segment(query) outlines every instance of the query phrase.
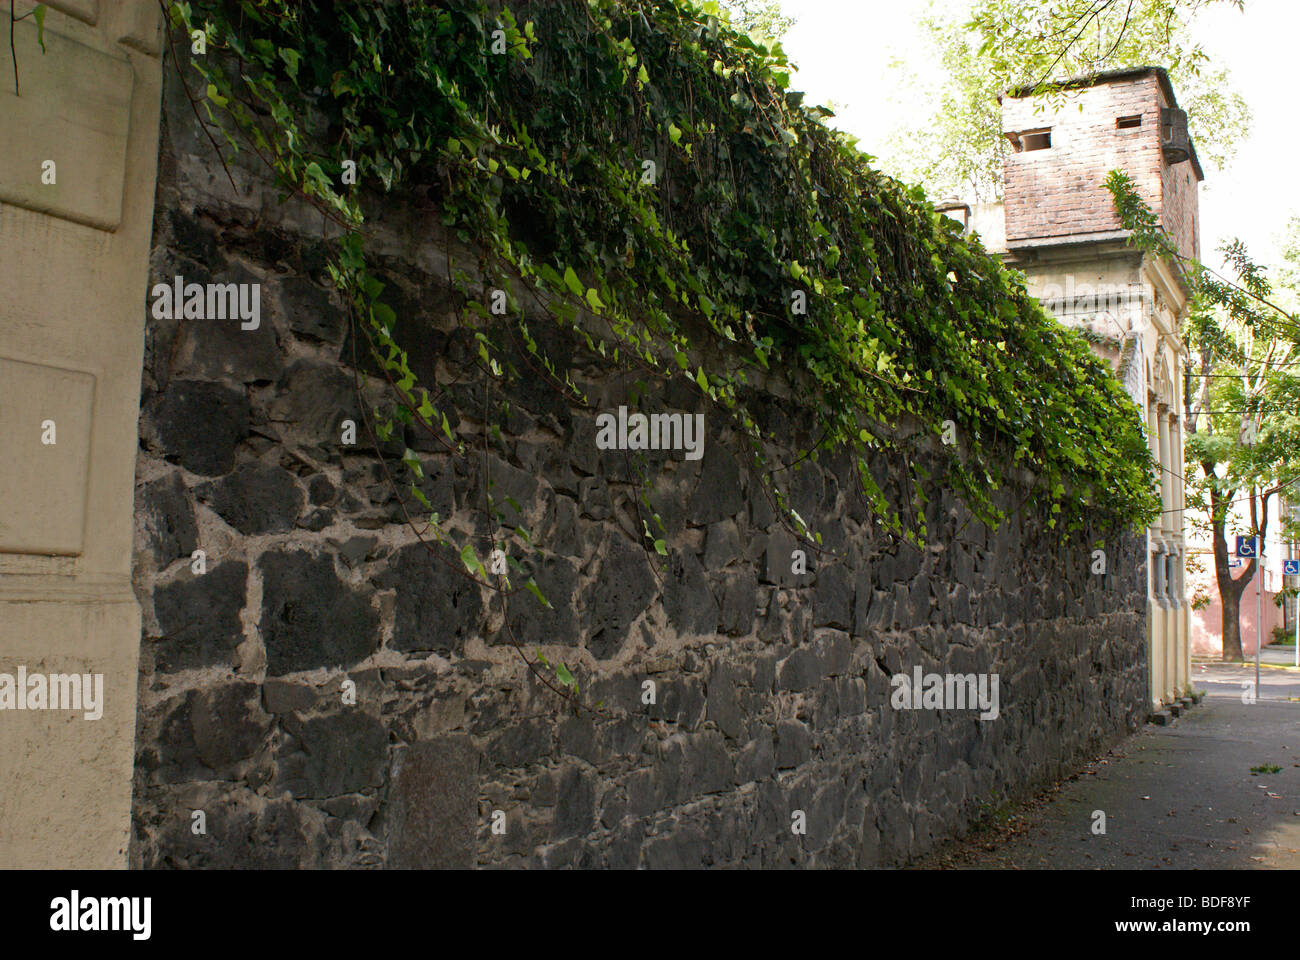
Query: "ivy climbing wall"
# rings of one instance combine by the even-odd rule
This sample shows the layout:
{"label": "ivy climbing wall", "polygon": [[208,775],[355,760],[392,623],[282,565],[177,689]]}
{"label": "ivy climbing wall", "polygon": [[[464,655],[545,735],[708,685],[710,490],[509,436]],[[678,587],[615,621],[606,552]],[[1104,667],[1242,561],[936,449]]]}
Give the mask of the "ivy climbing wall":
{"label": "ivy climbing wall", "polygon": [[[747,401],[769,445],[764,477],[737,427],[686,380],[637,371],[582,334],[598,322],[586,314],[569,330],[516,276],[508,309],[466,324],[467,298],[450,276],[458,269],[490,289],[475,252],[445,228],[439,203],[416,190],[375,197],[367,221],[368,263],[400,325],[411,368],[438,398],[438,430],[400,419],[393,387],[330,278],[330,225],[305,203],[281,203],[270,174],[248,155],[219,162],[176,73],[166,73],[150,286],[237,284],[258,297],[222,318],[149,300],[137,470],[134,584],[144,612],[130,860],[135,867],[848,867],[896,864],[965,829],[987,805],[1044,785],[1133,729],[1146,715],[1144,540],[1108,532],[1097,568],[1098,529],[1063,538],[1028,474],[989,495],[1008,518],[995,528],[978,521],[943,480],[948,453],[937,436],[868,464],[884,497],[905,504],[922,467],[926,541],[909,543],[872,511],[847,453],[803,458],[820,430],[797,382],[775,374],[749,384]],[[606,419],[620,410],[704,418],[704,451],[611,449]],[[993,710],[898,695],[918,674],[997,681]],[[485,376],[478,334],[486,332],[517,378]],[[541,366],[517,331],[524,325],[555,368]]]}

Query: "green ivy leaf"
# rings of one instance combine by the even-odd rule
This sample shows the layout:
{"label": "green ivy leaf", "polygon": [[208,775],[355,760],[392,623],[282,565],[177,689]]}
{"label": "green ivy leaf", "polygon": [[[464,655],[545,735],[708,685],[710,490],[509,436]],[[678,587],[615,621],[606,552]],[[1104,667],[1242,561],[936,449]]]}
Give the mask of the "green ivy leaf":
{"label": "green ivy leaf", "polygon": [[531,593],[535,595],[542,604],[548,609],[553,609],[552,605],[542,593],[539,588],[534,579],[530,577],[525,586]]}
{"label": "green ivy leaf", "polygon": [[417,478],[423,479],[424,475],[421,462],[417,453],[409,448],[406,448],[403,454],[401,462],[408,467]]}
{"label": "green ivy leaf", "polygon": [[301,54],[296,50],[287,47],[279,49],[279,55],[286,65],[286,71],[290,78],[296,81]]}
{"label": "green ivy leaf", "polygon": [[486,580],[485,568],[477,556],[472,543],[466,543],[460,552],[460,558],[470,573]]}
{"label": "green ivy leaf", "polygon": [[32,13],[37,27],[38,41],[43,55],[46,53],[46,46],[44,40],[44,25],[46,13],[46,6],[43,2],[34,7]]}

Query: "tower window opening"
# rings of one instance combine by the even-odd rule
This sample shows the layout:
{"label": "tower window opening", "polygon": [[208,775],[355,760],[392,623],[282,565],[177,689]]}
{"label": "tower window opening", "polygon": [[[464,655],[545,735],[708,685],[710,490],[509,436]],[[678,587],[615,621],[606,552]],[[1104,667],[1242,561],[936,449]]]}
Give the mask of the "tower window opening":
{"label": "tower window opening", "polygon": [[1021,138],[1022,150],[1025,152],[1048,149],[1052,146],[1051,130],[1023,134]]}

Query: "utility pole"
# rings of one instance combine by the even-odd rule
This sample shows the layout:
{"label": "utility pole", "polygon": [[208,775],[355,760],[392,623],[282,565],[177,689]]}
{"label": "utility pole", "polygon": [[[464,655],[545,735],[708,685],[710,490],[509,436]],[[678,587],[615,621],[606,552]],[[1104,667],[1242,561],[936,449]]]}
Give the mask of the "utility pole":
{"label": "utility pole", "polygon": [[[1292,608],[1294,621],[1295,639],[1295,666],[1300,668],[1300,588],[1292,599]],[[1299,514],[1296,504],[1288,502],[1286,509],[1282,511],[1287,523],[1283,531],[1293,531]],[[1293,561],[1297,559],[1297,544],[1294,538],[1289,543],[1289,548],[1290,557]],[[1285,564],[1284,566],[1283,588],[1285,596]],[[1300,586],[1300,576],[1295,583]]]}
{"label": "utility pole", "polygon": [[[1260,698],[1260,666],[1262,643],[1262,593],[1264,566],[1265,543],[1257,528],[1255,533],[1258,538],[1258,548],[1256,562],[1257,567],[1255,580],[1257,603],[1257,611],[1256,626],[1257,640],[1255,662],[1255,684],[1254,688],[1256,698]],[[1257,489],[1252,486],[1252,498],[1256,497]]]}

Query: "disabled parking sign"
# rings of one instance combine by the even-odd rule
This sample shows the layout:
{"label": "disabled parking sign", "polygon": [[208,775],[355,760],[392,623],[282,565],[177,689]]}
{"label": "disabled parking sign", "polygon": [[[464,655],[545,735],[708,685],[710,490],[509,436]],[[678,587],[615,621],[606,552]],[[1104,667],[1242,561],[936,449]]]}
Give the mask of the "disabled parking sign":
{"label": "disabled parking sign", "polygon": [[1300,575],[1300,559],[1283,560],[1283,575]]}
{"label": "disabled parking sign", "polygon": [[1239,557],[1244,558],[1252,558],[1257,557],[1257,538],[1249,536],[1239,536],[1236,537],[1236,552]]}

